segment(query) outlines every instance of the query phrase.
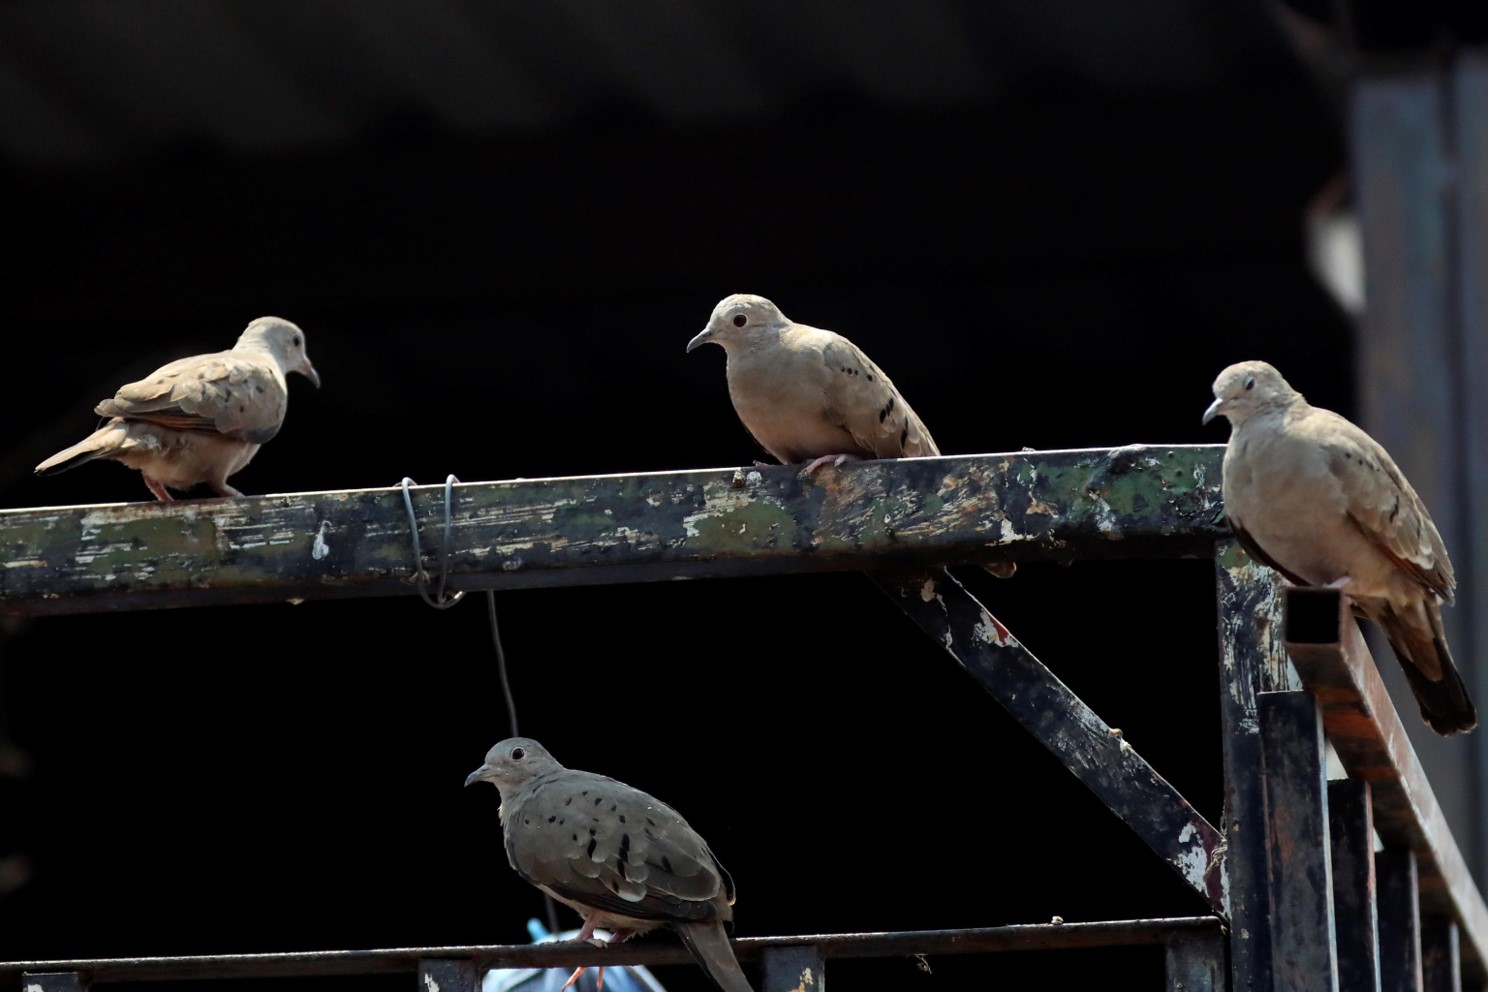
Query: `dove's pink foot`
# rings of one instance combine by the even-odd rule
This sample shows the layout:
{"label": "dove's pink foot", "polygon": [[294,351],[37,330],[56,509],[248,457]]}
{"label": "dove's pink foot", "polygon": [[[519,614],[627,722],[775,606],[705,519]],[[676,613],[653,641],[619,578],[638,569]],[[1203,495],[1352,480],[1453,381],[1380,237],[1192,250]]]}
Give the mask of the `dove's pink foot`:
{"label": "dove's pink foot", "polygon": [[224,482],[218,483],[210,483],[211,488],[220,496],[225,497],[240,498],[244,495],[238,490]]}
{"label": "dove's pink foot", "polygon": [[169,492],[161,482],[147,475],[142,475],[143,479],[147,487],[154,496],[160,501],[174,501],[174,497]]}
{"label": "dove's pink foot", "polygon": [[817,457],[807,464],[800,473],[801,478],[811,477],[824,463],[832,462],[833,467],[838,467],[847,461],[862,460],[860,455],[847,453],[830,454]]}

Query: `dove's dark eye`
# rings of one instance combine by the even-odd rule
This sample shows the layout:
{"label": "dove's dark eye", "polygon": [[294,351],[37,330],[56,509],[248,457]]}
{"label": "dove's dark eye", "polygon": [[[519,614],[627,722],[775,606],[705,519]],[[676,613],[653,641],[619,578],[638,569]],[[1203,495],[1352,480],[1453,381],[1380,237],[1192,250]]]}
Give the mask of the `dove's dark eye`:
{"label": "dove's dark eye", "polygon": [[1255,384],[1255,379],[1252,377],[1248,377],[1245,383],[1244,389],[1247,391],[1252,390]]}
{"label": "dove's dark eye", "polygon": [[732,321],[735,327],[743,327],[747,322],[747,317],[743,314],[736,314]]}
{"label": "dove's dark eye", "polygon": [[511,753],[511,758],[514,760],[521,760],[525,755],[525,750],[520,747],[515,747]]}
{"label": "dove's dark eye", "polygon": [[293,346],[297,348],[301,346],[301,337],[297,334],[293,339]]}

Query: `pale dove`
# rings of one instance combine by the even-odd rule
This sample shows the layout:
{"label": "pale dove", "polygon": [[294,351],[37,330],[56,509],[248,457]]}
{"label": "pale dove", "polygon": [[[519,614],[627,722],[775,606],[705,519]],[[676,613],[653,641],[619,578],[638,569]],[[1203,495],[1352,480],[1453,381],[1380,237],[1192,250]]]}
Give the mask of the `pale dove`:
{"label": "pale dove", "polygon": [[[839,466],[846,460],[934,456],[941,454],[927,428],[883,371],[848,339],[834,332],[792,322],[769,299],[751,294],[734,294],[716,304],[707,326],[689,341],[686,352],[711,341],[726,350],[726,374],[730,396],[738,416],[760,445],[783,464],[808,462],[800,474],[808,477],[827,461]],[[992,574],[1003,579],[1015,573],[1016,563],[1000,562],[983,566]]]}
{"label": "pale dove", "polygon": [[727,354],[727,378],[731,400],[740,419],[763,448],[783,464],[809,462],[801,474],[809,475],[824,463],[869,458],[933,456],[940,453],[927,429],[886,375],[853,343],[837,333],[791,322],[768,298],[738,293],[722,300],[714,309],[707,326],[687,343],[688,352],[709,341],[722,346]]}
{"label": "pale dove", "polygon": [[1231,420],[1232,429],[1223,463],[1223,495],[1226,515],[1237,538],[1254,556],[1296,584],[1341,588],[1359,611],[1381,626],[1402,664],[1426,722],[1443,735],[1475,728],[1477,715],[1445,642],[1438,602],[1452,600],[1456,582],[1445,546],[1425,507],[1387,452],[1358,426],[1330,411],[1313,407],[1267,362],[1249,361],[1227,367],[1213,383],[1216,399],[1203,415],[1205,424],[1219,414]]}
{"label": "pale dove", "polygon": [[612,943],[666,924],[672,927],[713,982],[726,992],[751,992],[722,926],[732,920],[733,881],[700,837],[672,807],[610,777],[564,768],[537,741],[513,737],[494,746],[464,784],[488,780],[501,792],[500,814],[509,862],[519,875],[554,898],[578,911],[585,920],[577,940],[591,940],[595,926],[613,930]]}
{"label": "pale dove", "polygon": [[147,488],[160,500],[172,500],[169,489],[184,490],[205,482],[221,496],[241,496],[226,480],[249,463],[261,446],[276,435],[283,423],[287,404],[286,374],[299,371],[319,387],[319,376],[307,357],[304,333],[293,323],[274,317],[260,317],[249,324],[231,350],[185,358],[167,364],[140,381],[128,384],[95,408],[96,414],[112,418],[87,438],[43,461],[35,470],[38,475],[54,474],[98,458],[112,459],[141,471]]}

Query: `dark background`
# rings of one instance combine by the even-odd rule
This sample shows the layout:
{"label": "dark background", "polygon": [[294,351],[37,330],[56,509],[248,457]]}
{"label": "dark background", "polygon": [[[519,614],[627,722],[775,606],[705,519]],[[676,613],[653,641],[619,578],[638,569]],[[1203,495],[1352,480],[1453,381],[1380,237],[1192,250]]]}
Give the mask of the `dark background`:
{"label": "dark background", "polygon": [[[795,319],[845,332],[890,372],[947,453],[1225,439],[1222,425],[1199,426],[1214,374],[1235,359],[1268,358],[1318,404],[1352,410],[1350,320],[1306,267],[1305,219],[1345,196],[1341,50],[1319,12],[1247,3],[927,3],[606,4],[63,2],[0,7],[0,181],[6,286],[1,302],[12,427],[0,458],[6,507],[147,499],[138,475],[108,463],[36,480],[30,467],[92,429],[96,401],[171,358],[229,347],[247,320],[270,312],[301,324],[325,388],[294,379],[286,428],[233,483],[250,493],[391,486],[406,474],[423,483],[744,465],[761,453],[731,413],[720,351],[682,352],[724,294],[761,292]],[[494,790],[460,785],[508,728],[480,601],[438,614],[411,598],[12,621],[4,642],[0,738],[0,959],[520,942],[542,899],[505,865]],[[841,575],[504,593],[498,600],[523,728],[569,765],[615,775],[676,805],[705,836],[738,881],[737,935],[1199,915],[1205,907],[859,575]],[[1006,623],[1213,820],[1220,814],[1219,735],[1210,565],[1192,561],[1025,565],[1013,582],[965,577]],[[970,972],[1026,989],[1161,974],[1151,950],[932,961],[840,966],[849,987],[949,988]],[[1451,34],[1434,15],[1404,22],[1396,10],[1373,39],[1428,46]],[[674,990],[701,987],[693,970],[664,972]]]}

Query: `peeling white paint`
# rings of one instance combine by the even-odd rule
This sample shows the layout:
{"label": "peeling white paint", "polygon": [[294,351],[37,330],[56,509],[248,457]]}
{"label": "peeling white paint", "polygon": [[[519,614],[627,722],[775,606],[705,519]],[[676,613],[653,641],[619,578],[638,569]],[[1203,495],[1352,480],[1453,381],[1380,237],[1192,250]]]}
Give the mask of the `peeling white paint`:
{"label": "peeling white paint", "polygon": [[987,612],[983,611],[979,620],[973,629],[974,634],[980,638],[986,643],[1005,646],[1013,640],[1009,632]]}
{"label": "peeling white paint", "polygon": [[1033,535],[1028,533],[1020,532],[1005,515],[1000,521],[999,544],[1006,544],[1034,540]]}
{"label": "peeling white paint", "polygon": [[501,566],[502,570],[510,572],[519,570],[523,567],[524,563],[523,559],[519,556],[514,556],[502,562]]}
{"label": "peeling white paint", "polygon": [[1174,858],[1174,865],[1187,880],[1199,891],[1206,891],[1205,875],[1208,864],[1208,858],[1201,844],[1195,837],[1196,831],[1193,824],[1186,824],[1179,836],[1179,843],[1187,846]]}
{"label": "peeling white paint", "polygon": [[1091,491],[1086,493],[1097,506],[1096,524],[1098,531],[1117,541],[1123,537],[1116,524],[1116,514],[1105,499],[1096,492]]}
{"label": "peeling white paint", "polygon": [[920,590],[920,596],[923,602],[928,603],[933,599],[937,599],[941,598],[937,592],[937,585],[934,579],[926,579]]}
{"label": "peeling white paint", "polygon": [[325,538],[329,525],[329,521],[322,521],[319,529],[314,539],[311,551],[313,559],[318,561],[328,557],[331,548]]}
{"label": "peeling white paint", "polygon": [[440,987],[438,983],[430,973],[426,972],[422,975],[427,992],[440,992]]}
{"label": "peeling white paint", "polygon": [[746,474],[746,482],[751,486],[760,484],[762,481],[762,474],[756,470],[752,470]]}

